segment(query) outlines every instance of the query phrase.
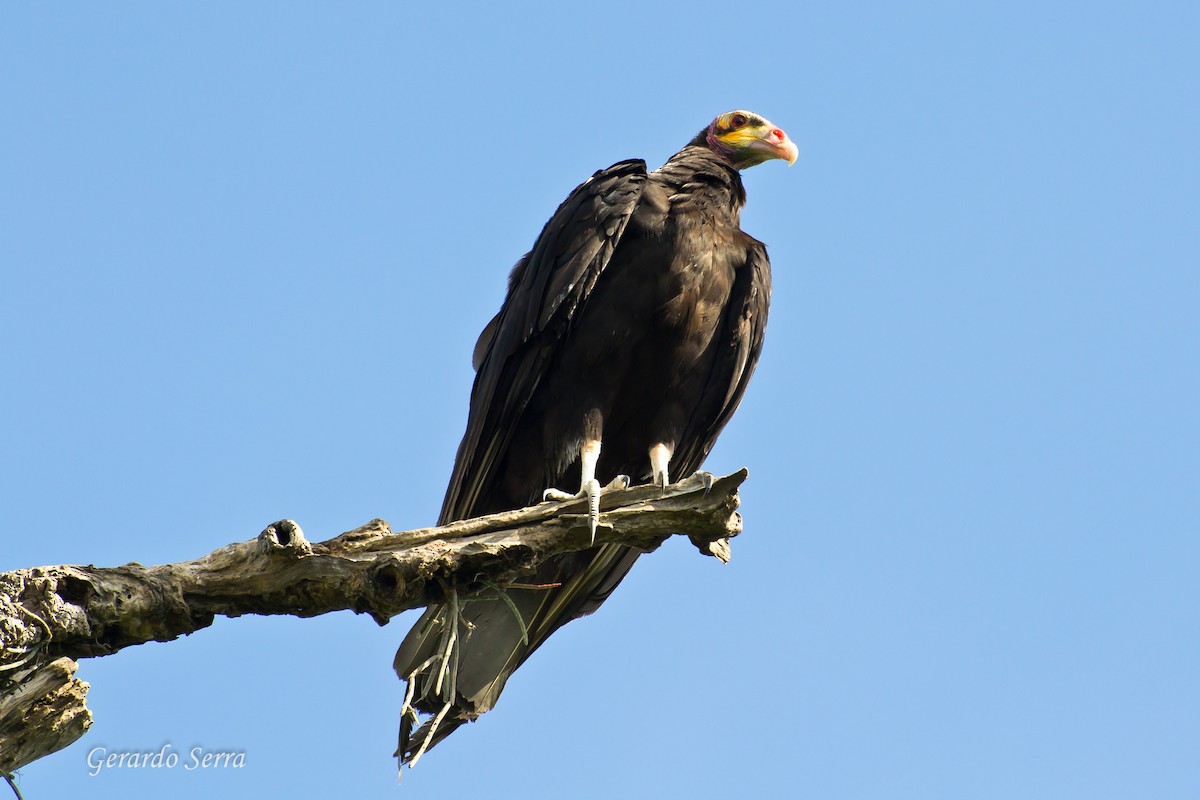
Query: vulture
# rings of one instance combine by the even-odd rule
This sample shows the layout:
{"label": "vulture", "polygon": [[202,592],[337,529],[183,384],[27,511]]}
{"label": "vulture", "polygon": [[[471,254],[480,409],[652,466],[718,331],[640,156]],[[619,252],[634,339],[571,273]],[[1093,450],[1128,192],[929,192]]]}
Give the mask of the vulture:
{"label": "vulture", "polygon": [[[662,486],[697,471],[742,398],[762,347],[770,296],[770,268],[765,246],[738,227],[746,195],[739,171],[774,158],[793,164],[799,151],[783,131],[756,113],[738,109],[718,116],[657,170],[648,171],[644,160],[626,160],[596,172],[571,192],[509,275],[504,305],[483,331],[473,352],[475,375],[467,420],[438,524],[531,505],[544,499],[587,498],[593,539],[602,491],[644,481]],[[630,570],[640,551],[619,545],[603,545],[546,561],[522,587],[446,598],[428,608],[400,646],[393,666],[408,684],[397,753],[401,766],[494,706],[510,675],[559,627],[598,608]],[[433,716],[414,734],[418,711]]]}

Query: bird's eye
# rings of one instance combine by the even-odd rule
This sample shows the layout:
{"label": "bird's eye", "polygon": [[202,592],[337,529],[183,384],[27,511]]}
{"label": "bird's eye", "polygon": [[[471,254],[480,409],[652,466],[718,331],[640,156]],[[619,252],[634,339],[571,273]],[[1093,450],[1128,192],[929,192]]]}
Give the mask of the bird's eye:
{"label": "bird's eye", "polygon": [[748,121],[746,115],[739,113],[732,115],[728,123],[730,130],[736,130],[746,125]]}

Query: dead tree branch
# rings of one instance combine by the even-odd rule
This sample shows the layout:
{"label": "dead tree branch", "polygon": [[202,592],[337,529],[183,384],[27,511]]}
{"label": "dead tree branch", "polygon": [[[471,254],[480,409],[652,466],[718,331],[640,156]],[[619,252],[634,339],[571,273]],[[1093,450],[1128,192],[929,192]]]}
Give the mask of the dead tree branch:
{"label": "dead tree branch", "polygon": [[[0,773],[7,773],[74,742],[91,726],[91,715],[85,704],[87,684],[75,678],[75,658],[110,655],[125,647],[152,641],[169,641],[210,625],[216,615],[275,614],[309,617],[340,610],[369,614],[382,626],[394,615],[440,599],[449,585],[464,594],[521,580],[549,557],[590,547],[584,500],[539,505],[435,527],[395,533],[379,518],[324,542],[309,544],[297,524],[289,520],[273,523],[253,540],[228,545],[193,561],[147,567],[135,563],[109,568],[70,565],[24,569],[0,574]],[[671,535],[683,531],[703,553],[728,561],[728,539],[741,531],[737,489],[747,476],[745,469],[720,479],[702,472],[664,489],[644,485],[604,495],[596,544],[623,544],[651,552]]]}

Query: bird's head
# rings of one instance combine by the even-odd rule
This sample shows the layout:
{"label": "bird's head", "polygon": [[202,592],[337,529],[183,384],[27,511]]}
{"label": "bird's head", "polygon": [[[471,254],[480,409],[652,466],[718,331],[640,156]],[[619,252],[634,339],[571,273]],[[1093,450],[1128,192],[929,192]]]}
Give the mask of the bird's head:
{"label": "bird's head", "polygon": [[793,164],[798,156],[798,148],[788,137],[785,132],[758,114],[743,110],[735,110],[720,115],[696,137],[695,144],[705,145],[722,157],[734,168],[740,170],[777,158]]}

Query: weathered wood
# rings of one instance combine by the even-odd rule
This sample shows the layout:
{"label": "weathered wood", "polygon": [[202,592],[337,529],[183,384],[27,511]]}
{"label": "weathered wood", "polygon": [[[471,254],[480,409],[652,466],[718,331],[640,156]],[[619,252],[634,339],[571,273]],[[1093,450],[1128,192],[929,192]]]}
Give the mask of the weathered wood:
{"label": "weathered wood", "polygon": [[[109,655],[125,647],[152,641],[169,641],[210,625],[216,615],[279,614],[308,617],[344,609],[369,614],[381,625],[394,615],[441,598],[447,586],[456,586],[460,594],[519,581],[549,557],[591,547],[583,501],[549,503],[430,528],[395,533],[379,518],[327,541],[310,545],[297,524],[288,519],[272,524],[253,540],[228,545],[196,560],[148,567],[135,563],[110,568],[70,565],[24,569],[0,574],[0,771],[11,771],[70,744],[87,730],[92,719],[85,703],[87,684],[74,679],[74,658]],[[741,531],[737,489],[747,476],[745,469],[720,479],[702,472],[666,488],[641,486],[604,495],[596,544],[623,544],[651,552],[674,533],[685,533],[703,553],[728,560],[728,539]]]}
{"label": "weathered wood", "polygon": [[27,670],[15,684],[16,690],[0,697],[0,773],[8,773],[45,755],[63,748],[77,740],[88,730],[92,721],[91,712],[86,706],[86,693],[90,685],[74,677],[77,667],[74,661],[63,656],[40,668]]}

